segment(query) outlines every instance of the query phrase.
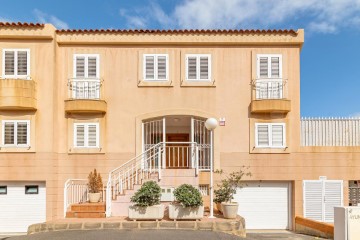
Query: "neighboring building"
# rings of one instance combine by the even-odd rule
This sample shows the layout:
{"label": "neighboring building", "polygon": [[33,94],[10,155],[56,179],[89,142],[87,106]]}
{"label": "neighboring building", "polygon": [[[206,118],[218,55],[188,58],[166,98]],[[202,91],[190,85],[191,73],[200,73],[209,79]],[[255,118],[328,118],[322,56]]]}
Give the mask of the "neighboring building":
{"label": "neighboring building", "polygon": [[[209,180],[209,133],[204,126],[204,121],[211,116],[219,119],[223,125],[214,130],[214,168],[229,172],[249,165],[252,177],[247,179],[247,186],[237,192],[236,199],[240,204],[240,214],[246,218],[248,228],[292,229],[296,215],[332,222],[332,206],[350,203],[348,191],[352,190],[351,201],[356,204],[359,150],[359,120],[353,119],[300,119],[300,53],[304,38],[304,30],[169,30],[56,30],[51,24],[0,23],[0,50],[2,54],[0,61],[0,119],[1,123],[0,170],[0,231],[24,231],[27,224],[62,218],[69,204],[80,201],[86,187],[83,180],[77,181],[71,179],[86,179],[89,172],[95,168],[101,173],[108,190],[106,195],[108,215],[122,215],[128,203],[119,196],[153,171],[160,171],[157,176],[166,192],[184,182],[196,185],[207,195]],[[164,198],[171,199],[171,195],[164,194]],[[133,158],[126,166],[122,164]]]}

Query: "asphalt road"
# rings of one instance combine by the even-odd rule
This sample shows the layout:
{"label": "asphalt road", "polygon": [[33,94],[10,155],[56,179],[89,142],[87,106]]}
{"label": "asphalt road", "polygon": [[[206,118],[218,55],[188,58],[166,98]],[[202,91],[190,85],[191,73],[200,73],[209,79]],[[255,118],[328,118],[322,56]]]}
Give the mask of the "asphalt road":
{"label": "asphalt road", "polygon": [[[201,239],[212,240],[238,240],[243,239],[236,236],[218,232],[206,231],[197,231],[175,230],[91,230],[87,231],[62,231],[42,233],[30,235],[6,237],[0,236],[0,240],[76,240],[113,240],[117,239],[136,240],[189,240],[197,240]],[[248,233],[246,240],[305,240],[320,239],[314,237],[290,233],[286,232],[287,233]]]}

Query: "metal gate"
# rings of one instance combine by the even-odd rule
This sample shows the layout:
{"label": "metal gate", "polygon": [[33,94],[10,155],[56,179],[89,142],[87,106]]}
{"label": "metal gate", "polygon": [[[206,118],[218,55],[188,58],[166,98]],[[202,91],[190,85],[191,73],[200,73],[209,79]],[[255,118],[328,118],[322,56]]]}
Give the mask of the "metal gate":
{"label": "metal gate", "polygon": [[144,159],[148,159],[143,163],[143,168],[147,168],[149,164],[154,167],[157,167],[160,159],[159,160],[159,155],[157,154],[158,148],[157,148],[150,150],[149,149],[161,142],[165,142],[166,140],[165,125],[165,118],[161,118],[159,119],[155,119],[147,121],[142,123],[143,145],[143,151],[141,152],[146,152],[145,156],[144,154]]}
{"label": "metal gate", "polygon": [[191,123],[191,140],[192,142],[196,142],[199,150],[198,149],[199,163],[199,169],[202,170],[210,170],[210,131],[206,129],[205,125],[205,121],[204,119],[196,118],[193,117]]}

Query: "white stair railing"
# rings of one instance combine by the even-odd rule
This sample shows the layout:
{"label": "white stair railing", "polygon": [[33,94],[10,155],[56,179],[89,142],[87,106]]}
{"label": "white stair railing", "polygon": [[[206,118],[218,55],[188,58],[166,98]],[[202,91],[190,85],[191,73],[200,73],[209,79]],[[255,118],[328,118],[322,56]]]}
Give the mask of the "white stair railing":
{"label": "white stair railing", "polygon": [[106,194],[106,215],[107,217],[111,216],[111,206],[112,200],[116,198],[119,194],[123,194],[125,189],[132,189],[135,184],[142,184],[143,180],[149,179],[152,173],[158,172],[158,178],[161,179],[161,173],[162,155],[164,151],[163,143],[158,143],[150,148],[139,155],[128,161],[119,167],[111,171],[108,178]]}
{"label": "white stair railing", "polygon": [[88,201],[88,192],[87,179],[69,179],[65,182],[64,191],[64,217],[66,216],[66,212],[68,208],[71,204],[80,203]]}
{"label": "white stair railing", "polygon": [[157,178],[161,181],[162,173],[162,169],[167,167],[180,168],[195,168],[196,175],[198,175],[199,170],[205,170],[208,166],[203,166],[200,161],[202,156],[204,158],[206,154],[198,152],[207,149],[204,145],[199,147],[196,142],[161,142],[152,146],[139,155],[128,161],[119,167],[111,171],[109,174],[106,190],[106,215],[107,217],[111,216],[111,208],[112,200],[115,200],[118,195],[124,194],[124,190],[133,189],[134,184],[142,184],[144,180],[150,179],[153,173],[158,173]]}

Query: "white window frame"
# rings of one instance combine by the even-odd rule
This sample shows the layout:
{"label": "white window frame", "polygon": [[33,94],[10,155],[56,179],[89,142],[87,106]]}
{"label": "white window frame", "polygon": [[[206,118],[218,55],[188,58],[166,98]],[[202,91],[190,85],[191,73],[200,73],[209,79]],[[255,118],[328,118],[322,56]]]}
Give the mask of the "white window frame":
{"label": "white window frame", "polygon": [[[99,130],[99,123],[74,123],[73,136],[73,144],[74,148],[99,148],[100,133]],[[89,133],[88,128],[89,125],[96,125],[96,146],[88,146],[89,139],[88,136]],[[84,146],[77,146],[77,126],[79,126],[82,125],[84,126]]]}
{"label": "white window frame", "polygon": [[[30,145],[30,128],[31,128],[30,124],[30,120],[3,120],[2,123],[2,146],[5,147],[29,147]],[[19,123],[26,123],[27,125],[27,144],[17,144],[17,124]],[[13,123],[14,125],[14,144],[5,144],[5,124],[7,123]]]}
{"label": "white window frame", "polygon": [[[144,81],[168,81],[169,79],[169,58],[168,54],[143,54],[143,77]],[[158,79],[158,57],[165,57],[166,59],[166,78],[164,79]],[[154,57],[154,79],[146,78],[146,57]]]}
{"label": "white window frame", "polygon": [[[284,123],[255,123],[255,147],[258,148],[285,148],[286,146],[286,124]],[[275,125],[281,125],[283,128],[283,145],[281,146],[272,146],[272,126]],[[259,146],[258,143],[258,126],[262,126],[260,125],[264,125],[268,126],[268,135],[269,145],[267,146]]]}
{"label": "white window frame", "polygon": [[[96,59],[96,75],[95,79],[100,79],[99,78],[100,74],[99,69],[100,71],[100,55],[98,54],[74,54],[73,57],[73,78],[76,79],[94,79],[93,77],[88,77],[88,58],[91,57],[95,57]],[[76,58],[79,57],[84,57],[85,59],[84,68],[85,70],[84,77],[77,77],[76,74]]]}
{"label": "white window frame", "polygon": [[[211,81],[212,77],[212,63],[211,54],[186,54],[185,57],[185,75],[186,81],[197,81],[204,82]],[[196,57],[196,67],[197,65],[196,72],[196,79],[189,79],[188,76],[188,58],[191,57]],[[203,57],[208,57],[208,79],[200,79],[200,58]]]}
{"label": "white window frame", "polygon": [[[257,79],[282,79],[282,54],[257,54]],[[279,77],[272,77],[271,74],[271,58],[274,57],[278,57],[279,59]],[[267,57],[268,61],[268,76],[265,78],[260,76],[260,58],[262,58],[263,57]]]}
{"label": "white window frame", "polygon": [[[5,79],[13,78],[16,79],[20,79],[31,80],[30,73],[30,49],[3,49],[2,62],[2,78]],[[7,52],[8,51],[13,51],[15,52],[14,59],[14,75],[6,75],[5,72],[5,52]],[[27,74],[25,75],[18,75],[18,52],[21,51],[26,51],[27,53]]]}

